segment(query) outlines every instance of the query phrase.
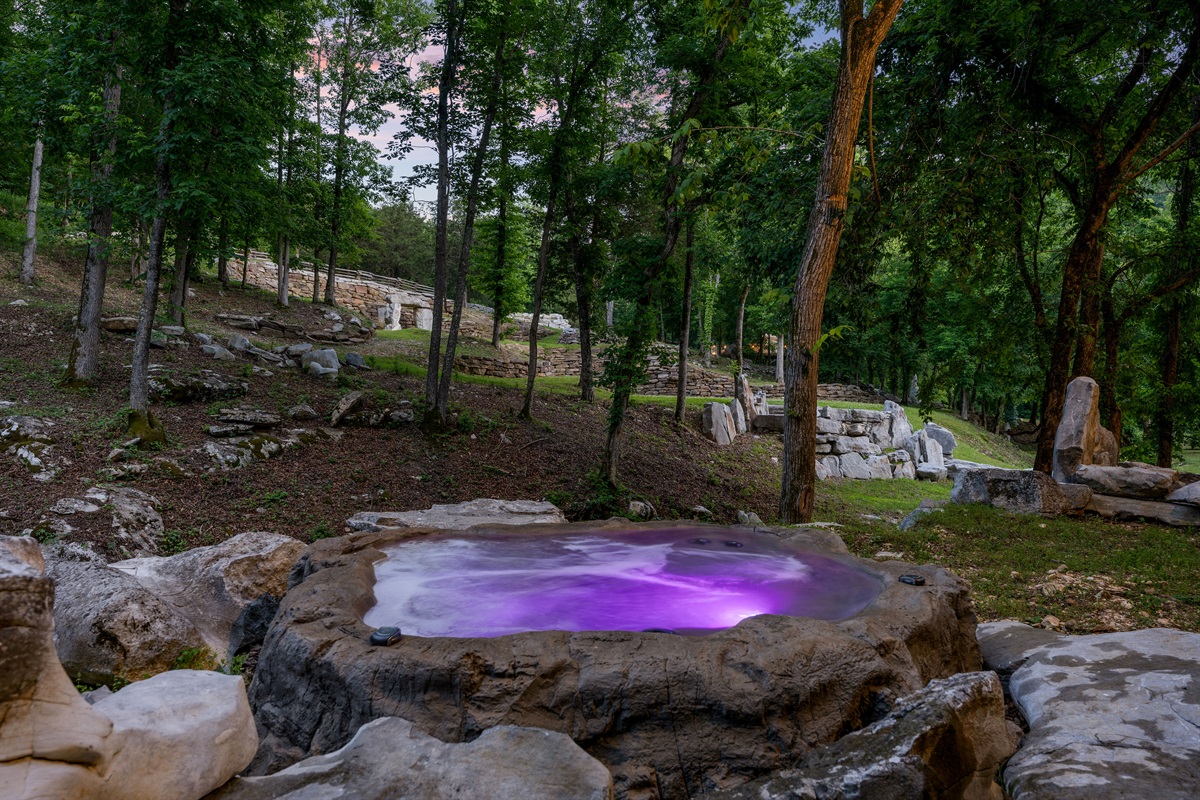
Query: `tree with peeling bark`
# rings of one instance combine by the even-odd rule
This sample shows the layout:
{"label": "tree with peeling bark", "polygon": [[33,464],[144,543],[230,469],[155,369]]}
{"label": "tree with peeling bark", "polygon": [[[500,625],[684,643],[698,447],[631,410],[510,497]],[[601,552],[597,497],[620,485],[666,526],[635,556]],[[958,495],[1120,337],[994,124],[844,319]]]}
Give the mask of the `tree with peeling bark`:
{"label": "tree with peeling bark", "polygon": [[815,201],[809,217],[808,235],[794,286],[788,352],[786,358],[785,424],[780,519],[787,523],[810,522],[815,498],[816,418],[819,350],[825,299],[842,235],[855,152],[866,93],[875,70],[875,54],[894,21],[903,0],[877,0],[867,12],[861,0],[839,0],[841,54],[829,119],[824,131],[825,143]]}

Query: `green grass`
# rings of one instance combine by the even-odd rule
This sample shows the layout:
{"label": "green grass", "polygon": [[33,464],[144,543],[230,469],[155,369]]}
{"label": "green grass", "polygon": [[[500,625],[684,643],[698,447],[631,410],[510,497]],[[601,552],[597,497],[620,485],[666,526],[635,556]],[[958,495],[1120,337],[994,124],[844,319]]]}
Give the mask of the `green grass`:
{"label": "green grass", "polygon": [[1186,471],[1191,472],[1195,472],[1200,471],[1200,449],[1192,449],[1188,450],[1182,450],[1179,454],[1182,460],[1179,465]]}
{"label": "green grass", "polygon": [[[1152,626],[1159,617],[1167,616],[1173,626],[1196,630],[1200,625],[1200,531],[1152,526],[1124,526],[1095,518],[1044,518],[1010,513],[979,505],[949,505],[904,533],[890,526],[864,534],[861,528],[849,537],[851,548],[869,556],[886,544],[888,549],[904,551],[906,560],[939,563],[971,581],[976,604],[983,619],[1013,618],[1036,622],[1049,614],[1083,631],[1094,628],[1094,619],[1103,608],[1114,609],[1140,627]],[[1061,567],[1081,578],[1073,589],[1047,594],[1032,587],[1045,582],[1049,572]],[[1123,595],[1102,588],[1106,580],[1126,588]]]}

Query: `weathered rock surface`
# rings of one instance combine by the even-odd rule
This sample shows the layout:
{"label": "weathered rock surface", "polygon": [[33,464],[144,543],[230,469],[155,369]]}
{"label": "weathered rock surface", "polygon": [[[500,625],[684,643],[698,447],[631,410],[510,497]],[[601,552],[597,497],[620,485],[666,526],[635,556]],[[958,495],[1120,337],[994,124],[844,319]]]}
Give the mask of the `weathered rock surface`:
{"label": "weathered rock surface", "polygon": [[55,454],[56,440],[51,431],[54,426],[53,421],[25,416],[8,416],[0,419],[0,451],[13,458],[26,469],[34,480],[41,482],[48,482],[54,479],[64,464],[64,460]]}
{"label": "weathered rock surface", "polygon": [[701,430],[702,434],[719,446],[729,445],[737,437],[735,423],[728,405],[716,402],[705,403],[702,411]]}
{"label": "weathered rock surface", "polygon": [[1167,496],[1178,477],[1178,473],[1171,469],[1147,466],[1104,466],[1084,464],[1077,467],[1071,479],[1072,482],[1090,487],[1095,493],[1145,499],[1160,499]]}
{"label": "weathered rock surface", "polygon": [[231,408],[222,408],[218,416],[222,423],[250,425],[257,428],[271,428],[280,424],[282,418],[277,414],[255,409]]}
{"label": "weathered rock surface", "polygon": [[148,800],[168,797],[183,800],[198,800],[248,765],[257,746],[257,735],[241,678],[209,672],[175,671],[131,685],[91,704],[79,694],[56,657],[53,642],[55,585],[43,573],[42,555],[34,540],[0,536],[0,797],[4,800]]}
{"label": "weathered rock surface", "polygon": [[414,728],[410,721],[388,716],[363,725],[343,748],[327,755],[314,756],[271,776],[236,778],[207,800],[272,800],[283,797],[351,797],[357,800],[451,800],[484,796],[491,800],[610,800],[613,780],[607,769],[564,734],[530,728],[500,726],[487,730],[471,743],[445,743]]}
{"label": "weathered rock surface", "polygon": [[749,427],[743,405],[736,399],[729,402],[729,408],[733,423],[735,433],[740,434],[748,433]]}
{"label": "weathered rock surface", "polygon": [[[264,742],[251,772],[261,774],[343,746],[363,723],[382,716],[399,716],[444,742],[466,741],[498,725],[524,725],[565,733],[612,770],[619,798],[660,797],[673,800],[760,776],[791,763],[796,755],[877,720],[892,699],[909,694],[933,679],[979,668],[973,609],[965,582],[936,567],[862,561],[849,556],[837,534],[793,529],[781,533],[879,575],[883,591],[861,614],[841,622],[768,615],[750,617],[734,627],[702,638],[631,632],[535,632],[485,639],[407,637],[390,648],[370,648],[360,613],[371,603],[376,546],[430,531],[416,528],[322,540],[309,547],[290,577],[291,586],[264,644],[250,694]],[[924,576],[928,584],[918,588],[899,583],[898,576],[909,571]],[[582,529],[577,526],[543,526],[536,531],[544,536]]]}
{"label": "weathered rock surface", "polygon": [[72,678],[82,683],[111,685],[116,679],[135,680],[169,670],[187,650],[205,648],[205,640],[195,625],[176,608],[167,603],[128,574],[99,563],[54,559],[47,564],[47,576],[54,581],[57,597],[54,614],[56,648],[63,667]]}
{"label": "weathered rock surface", "polygon": [[257,626],[247,623],[249,618],[261,616],[264,609],[274,610],[285,592],[289,570],[304,549],[304,545],[288,536],[267,532],[246,532],[217,545],[197,548],[169,557],[131,559],[111,564],[110,568],[132,576],[158,599],[172,607],[198,630],[208,648],[220,658],[228,658],[256,642],[247,637]]}
{"label": "weathered rock surface", "polygon": [[151,375],[148,381],[152,397],[176,403],[209,403],[243,396],[249,387],[245,381],[231,379],[210,370],[202,370],[198,374],[192,375],[157,374]]}
{"label": "weathered rock surface", "polygon": [[1010,674],[1009,689],[1031,727],[1022,747],[1004,769],[1004,783],[1015,800],[1109,800],[1113,798],[1148,798],[1178,800],[1200,796],[1200,634],[1163,629],[1080,636],[1059,635],[1011,621],[980,625],[979,636],[987,666]]}
{"label": "weathered rock surface", "polygon": [[1174,502],[1163,502],[1111,496],[1099,494],[1093,494],[1087,505],[1087,510],[1108,518],[1127,519],[1147,519],[1175,526],[1200,526],[1200,506]]}
{"label": "weathered rock surface", "polygon": [[986,504],[1015,513],[1055,516],[1060,514],[1081,513],[1091,498],[1091,490],[1086,487],[1060,484],[1044,473],[1031,470],[1009,470],[993,468],[957,471],[950,499],[956,503],[975,503]]}
{"label": "weathered rock surface", "polygon": [[201,351],[205,354],[210,356],[217,360],[237,360],[236,355],[221,345],[213,343],[201,345]]}
{"label": "weathered rock surface", "polygon": [[164,526],[159,510],[161,504],[156,498],[142,491],[126,487],[103,485],[88,489],[85,498],[111,510],[113,527],[116,539],[127,554],[152,555],[158,553],[158,542],[164,531]]}
{"label": "weathered rock surface", "polygon": [[136,317],[122,316],[116,316],[112,317],[102,317],[100,321],[100,328],[105,331],[115,333],[136,333],[138,321]]}
{"label": "weathered rock surface", "polygon": [[242,677],[209,671],[174,670],[132,684],[96,702],[91,709],[111,720],[122,747],[115,755],[107,778],[108,791],[104,796],[126,800],[158,798],[200,799],[250,765],[259,742]]}
{"label": "weathered rock surface", "polygon": [[340,366],[336,350],[329,348],[327,349],[309,350],[301,353],[300,363],[303,368],[308,369],[309,365],[314,363],[323,368],[329,370],[338,370]]}
{"label": "weathered rock surface", "polygon": [[929,422],[924,425],[924,430],[929,438],[937,442],[941,449],[944,458],[948,458],[952,457],[953,452],[957,445],[956,439],[952,432],[942,426],[935,423]]}
{"label": "weathered rock surface", "polygon": [[891,417],[890,433],[891,437],[891,447],[896,448],[902,447],[904,442],[913,432],[912,426],[902,406],[890,400],[885,400],[883,411]]}
{"label": "weathered rock surface", "polygon": [[973,672],[936,680],[921,690],[902,699],[886,718],[807,755],[800,766],[732,789],[702,795],[703,800],[850,800],[857,797],[873,800],[909,800],[935,797],[944,800],[1002,800],[1003,792],[994,779],[998,766],[1015,751],[1017,742],[1006,721],[1003,690],[995,672]]}
{"label": "weathered rock surface", "polygon": [[477,499],[457,504],[435,504],[430,509],[399,512],[359,512],[345,522],[352,530],[374,532],[397,528],[433,528],[445,530],[462,530],[481,525],[517,525],[566,523],[566,518],[562,511],[552,503],[542,501]]}
{"label": "weathered rock surface", "polygon": [[340,398],[337,404],[331,413],[330,424],[336,426],[348,415],[355,411],[362,404],[363,398],[363,392],[359,391],[352,391]]}
{"label": "weathered rock surface", "polygon": [[1168,502],[1175,503],[1181,503],[1200,506],[1200,480],[1182,487],[1172,492],[1165,498]]}
{"label": "weathered rock surface", "polygon": [[1090,378],[1081,376],[1072,380],[1068,385],[1064,402],[1063,415],[1055,439],[1052,476],[1060,482],[1069,482],[1081,465],[1113,465],[1117,463],[1116,441],[1114,436],[1102,428],[1099,421],[1099,386]]}

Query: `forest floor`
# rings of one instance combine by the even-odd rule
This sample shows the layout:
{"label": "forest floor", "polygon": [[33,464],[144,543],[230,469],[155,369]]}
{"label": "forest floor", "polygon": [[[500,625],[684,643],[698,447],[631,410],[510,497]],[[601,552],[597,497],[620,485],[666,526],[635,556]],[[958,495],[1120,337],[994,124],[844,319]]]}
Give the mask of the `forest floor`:
{"label": "forest floor", "polygon": [[[198,472],[192,477],[152,468],[130,485],[159,499],[166,530],[159,547],[166,553],[218,542],[246,530],[273,530],[306,541],[343,532],[345,519],[359,511],[409,510],[485,497],[550,500],[576,520],[620,514],[634,498],[652,503],[659,517],[733,523],[739,510],[753,511],[769,523],[776,518],[782,439],[771,435],[739,437],[730,447],[717,448],[699,434],[700,398],[690,399],[685,426],[673,424],[674,398],[639,397],[630,412],[621,465],[622,494],[614,495],[597,479],[607,410],[603,391],[593,405],[576,399],[573,378],[539,379],[533,422],[517,419],[524,381],[462,376],[451,388],[454,431],[433,435],[412,424],[391,428],[339,427],[340,438],[312,443],[232,472]],[[830,481],[818,485],[816,520],[835,524],[853,552],[870,558],[883,551],[903,554],[904,560],[939,563],[972,581],[980,619],[1014,618],[1076,632],[1167,626],[1200,632],[1200,532],[1088,518],[1038,519],[976,506],[948,506],[902,533],[895,524],[923,500],[947,500],[951,484],[902,481]],[[34,415],[54,422],[59,452],[70,461],[52,482],[37,482],[10,458],[0,459],[0,533],[17,534],[32,527],[42,536],[50,505],[101,483],[107,455],[128,438],[124,426],[131,344],[125,335],[103,334],[100,379],[95,389],[71,390],[61,384],[77,302],[82,254],[61,248],[40,259],[38,284],[30,289],[17,284],[17,253],[0,249],[0,403],[0,415]],[[379,407],[405,399],[419,405],[424,385],[422,336],[379,336],[357,348],[378,368],[329,382],[295,370],[271,367],[272,376],[255,375],[245,361],[214,361],[195,348],[153,350],[153,361],[181,375],[205,369],[249,382],[247,395],[231,402],[158,406],[170,440],[165,449],[136,455],[147,463],[196,451],[220,407],[238,406],[279,413],[305,402],[326,418],[341,396],[356,389]],[[197,284],[189,303],[189,328],[224,339],[237,332],[216,320],[217,313],[265,315],[314,328],[327,308],[299,300],[280,310],[266,291],[221,288],[210,279]],[[957,458],[1025,468],[1032,462],[1027,450],[940,411],[933,417],[958,436]],[[88,541],[111,558],[117,557],[108,523],[98,513],[89,520],[72,519],[74,540]],[[141,290],[113,271],[106,291],[106,314],[135,312]],[[297,341],[255,333],[249,338],[265,348]]]}

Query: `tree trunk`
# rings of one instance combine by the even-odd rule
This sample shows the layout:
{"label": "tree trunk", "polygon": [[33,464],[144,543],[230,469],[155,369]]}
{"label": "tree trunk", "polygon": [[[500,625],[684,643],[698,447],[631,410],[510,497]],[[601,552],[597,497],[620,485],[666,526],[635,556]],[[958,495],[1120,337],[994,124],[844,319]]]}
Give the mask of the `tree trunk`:
{"label": "tree trunk", "polygon": [[1157,465],[1169,468],[1173,466],[1173,449],[1176,396],[1175,389],[1178,377],[1182,307],[1183,299],[1175,296],[1170,303],[1164,315],[1165,341],[1161,365],[1163,387],[1156,415],[1157,443]]}
{"label": "tree trunk", "polygon": [[223,288],[228,288],[229,281],[228,272],[228,257],[227,253],[229,245],[229,229],[227,217],[223,215],[220,221],[218,245],[219,249],[217,268],[219,282],[221,283]]}
{"label": "tree trunk", "polygon": [[281,307],[286,308],[289,306],[289,300],[290,288],[289,284],[290,274],[291,248],[291,237],[286,235],[283,237],[282,260],[279,266],[278,275],[278,295],[277,302]]}
{"label": "tree trunk", "polygon": [[189,280],[189,274],[188,265],[191,251],[195,243],[198,223],[194,221],[188,221],[181,224],[177,233],[175,261],[173,275],[170,298],[170,308],[172,320],[175,325],[185,326],[185,310]]}
{"label": "tree trunk", "polygon": [[20,283],[32,286],[35,278],[35,258],[37,243],[37,222],[44,148],[43,140],[40,133],[35,141],[28,198],[26,209],[26,224],[24,245],[21,262]]}
{"label": "tree trunk", "polygon": [[809,219],[807,240],[795,284],[786,371],[784,443],[780,516],[784,523],[803,523],[811,520],[815,498],[815,448],[819,347],[825,298],[845,222],[847,196],[854,160],[855,145],[867,87],[873,73],[876,51],[893,22],[903,0],[877,0],[865,18],[860,0],[841,0],[841,54],[814,206]]}
{"label": "tree trunk", "polygon": [[[171,132],[173,93],[167,93],[158,136],[156,166],[156,207],[152,225],[144,289],[133,350],[130,389],[130,406],[129,431],[147,443],[165,441],[165,431],[149,410],[149,388],[148,384],[149,346],[156,313],[165,235],[167,202],[171,192],[171,179],[167,145]],[[167,30],[177,30],[171,24],[172,18],[181,12],[186,0],[171,0]],[[174,67],[174,50],[172,38],[168,38],[166,64],[169,69]]]}
{"label": "tree trunk", "polygon": [[1105,360],[1103,377],[1099,385],[1099,407],[1102,423],[1108,427],[1115,437],[1119,448],[1121,441],[1121,411],[1117,401],[1116,382],[1119,370],[1119,344],[1123,320],[1115,314],[1111,297],[1105,297],[1102,305]]}
{"label": "tree trunk", "polygon": [[507,41],[506,28],[503,24],[495,53],[491,96],[484,115],[468,188],[456,280],[457,292],[448,333],[437,398],[437,413],[439,425],[444,428],[448,425],[448,399],[458,336],[463,310],[467,303],[469,259],[473,238],[473,230],[478,207],[479,187],[494,118],[498,107],[500,84],[504,62],[504,51]]}
{"label": "tree trunk", "polygon": [[427,424],[443,425],[439,417],[438,398],[442,324],[447,287],[448,229],[450,178],[448,157],[449,147],[449,103],[457,67],[458,0],[448,0],[446,10],[446,40],[439,83],[436,142],[438,153],[438,178],[435,231],[435,263],[434,296],[429,350],[427,355],[426,400],[425,420]]}
{"label": "tree trunk", "polygon": [[781,332],[777,338],[775,352],[775,379],[776,383],[784,383],[785,353],[785,333]]}
{"label": "tree trunk", "polygon": [[526,388],[522,408],[518,416],[523,419],[531,419],[537,360],[537,345],[546,268],[548,263],[550,238],[554,219],[556,198],[558,190],[558,170],[552,166],[548,199],[545,211],[538,262],[538,268],[535,281],[529,341]]}
{"label": "tree trunk", "polygon": [[243,250],[242,258],[243,266],[241,278],[241,287],[244,289],[247,283],[248,261],[250,248],[249,243],[249,232],[247,231],[244,235]]}
{"label": "tree trunk", "polygon": [[[497,230],[496,234],[497,254],[496,273],[499,277],[495,284],[496,291],[493,300],[493,319],[492,346],[498,349],[500,345],[501,327],[503,319],[503,305],[504,301],[503,286],[503,277],[505,268],[507,239],[507,195],[502,189],[498,201]],[[503,153],[502,145],[502,176],[506,170],[506,160]]]}
{"label": "tree trunk", "polygon": [[608,300],[606,303],[606,335],[610,338],[615,335],[614,326],[614,322],[615,300]]}
{"label": "tree trunk", "polygon": [[734,389],[734,399],[744,406],[746,401],[744,396],[742,376],[744,372],[744,317],[746,304],[751,287],[748,281],[744,287],[740,297],[736,328],[737,356],[737,374]]}
{"label": "tree trunk", "polygon": [[[580,235],[573,224],[573,232],[570,243],[575,274],[577,307],[579,320],[580,356],[580,375],[579,379],[580,397],[584,402],[595,402],[595,393],[591,365],[591,340],[592,276],[582,244]],[[598,216],[593,216],[592,223],[591,242],[597,238]],[[574,208],[570,215],[574,216]]]}
{"label": "tree trunk", "polygon": [[342,200],[345,162],[346,138],[349,99],[347,95],[347,88],[349,81],[349,65],[343,71],[341,89],[339,96],[338,137],[335,154],[333,198],[331,217],[331,236],[330,255],[324,292],[324,302],[329,305],[335,305],[337,255],[341,230],[341,204]]}
{"label": "tree trunk", "polygon": [[[103,153],[93,164],[92,171],[94,184],[91,217],[79,312],[75,327],[73,348],[68,363],[67,381],[72,384],[91,384],[95,382],[99,356],[100,325],[108,264],[108,257],[113,219],[113,209],[110,185],[117,145],[117,120],[120,107],[122,70],[117,66],[114,72],[106,75],[103,94],[104,114],[104,129],[108,136]],[[116,37],[115,33],[111,39],[115,48]]]}
{"label": "tree trunk", "polygon": [[682,304],[683,321],[679,345],[677,389],[675,418],[676,424],[683,424],[686,404],[691,312],[692,308],[692,290],[694,267],[694,220],[689,220],[686,227],[684,283],[683,306]]}
{"label": "tree trunk", "polygon": [[1072,377],[1084,376],[1093,377],[1096,350],[1100,332],[1100,321],[1101,287],[1104,247],[1102,243],[1097,242],[1095,255],[1089,265],[1089,271],[1081,288],[1080,314]]}
{"label": "tree trunk", "polygon": [[1046,378],[1043,406],[1043,423],[1039,433],[1034,469],[1048,473],[1052,470],[1054,440],[1062,415],[1069,374],[1069,364],[1076,333],[1078,307],[1084,279],[1095,272],[1093,265],[1101,255],[1098,237],[1107,217],[1108,206],[1093,208],[1073,240],[1064,267],[1058,314],[1050,350],[1050,363]]}

